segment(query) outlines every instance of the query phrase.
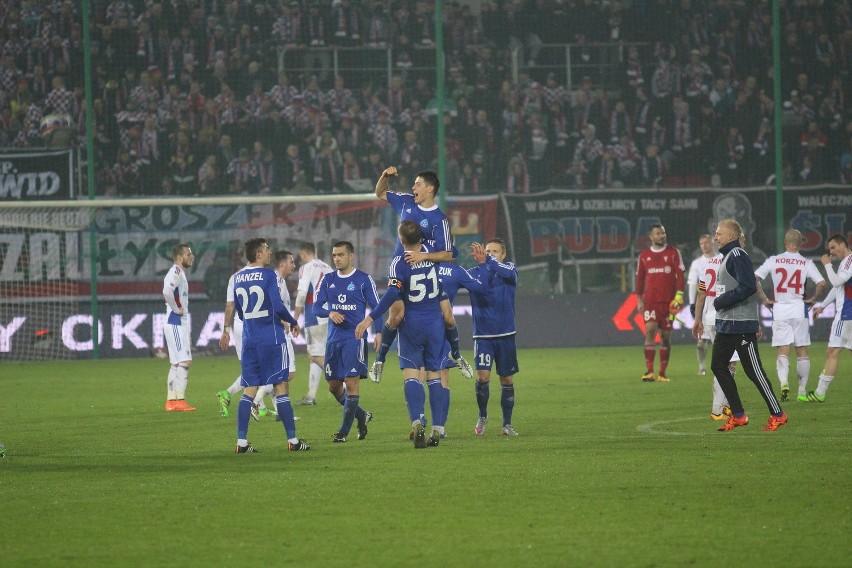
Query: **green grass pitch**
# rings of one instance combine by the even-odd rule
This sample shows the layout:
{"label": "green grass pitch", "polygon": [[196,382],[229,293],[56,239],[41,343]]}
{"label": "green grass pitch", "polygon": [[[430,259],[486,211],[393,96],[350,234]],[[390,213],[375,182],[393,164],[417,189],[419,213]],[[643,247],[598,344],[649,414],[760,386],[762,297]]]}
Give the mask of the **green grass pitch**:
{"label": "green grass pitch", "polygon": [[[675,345],[669,384],[641,382],[642,354],[639,337],[631,348],[525,350],[520,353],[521,372],[516,379],[515,439],[500,436],[499,386],[492,385],[489,428],[482,439],[472,433],[476,412],[472,383],[454,370],[448,436],[437,448],[413,449],[398,371],[389,370],[381,384],[362,381],[362,405],[376,414],[366,440],[331,444],[340,421],[341,409],[324,391],[316,407],[296,407],[298,433],[313,445],[309,453],[287,453],[282,425],[269,418],[250,425],[249,439],[262,453],[235,455],[235,420],[218,415],[215,392],[229,385],[239,368],[233,357],[197,357],[192,367],[187,400],[199,408],[195,413],[163,413],[167,361],[156,359],[0,364],[0,438],[9,452],[0,462],[0,566],[248,566],[595,566],[849,566],[852,490],[852,387],[847,353],[825,404],[789,402],[785,406],[791,422],[776,432],[760,431],[769,416],[755,388],[741,375],[738,381],[751,424],[723,434],[709,418],[710,377],[697,377],[693,346]],[[292,396],[295,401],[306,391],[306,361],[302,355]],[[812,388],[822,363],[824,344],[812,347]],[[776,386],[773,349],[761,344],[765,366]]]}

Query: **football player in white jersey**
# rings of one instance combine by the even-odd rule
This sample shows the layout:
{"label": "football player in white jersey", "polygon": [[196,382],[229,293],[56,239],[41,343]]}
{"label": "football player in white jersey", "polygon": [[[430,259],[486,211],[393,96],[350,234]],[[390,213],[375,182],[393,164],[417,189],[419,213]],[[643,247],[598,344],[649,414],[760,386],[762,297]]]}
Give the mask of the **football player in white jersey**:
{"label": "football player in white jersey", "polygon": [[300,247],[299,255],[301,262],[296,300],[296,305],[293,315],[298,319],[300,315],[304,314],[304,328],[309,360],[308,393],[296,404],[303,405],[315,405],[317,393],[321,379],[324,375],[324,364],[328,327],[328,318],[316,318],[313,308],[314,298],[324,275],[332,272],[332,268],[316,256],[316,248],[313,242],[304,242]]}
{"label": "football player in white jersey", "polygon": [[[825,402],[826,392],[836,373],[841,348],[852,351],[852,252],[844,235],[837,234],[830,237],[828,244],[829,253],[822,256],[821,261],[825,268],[827,276],[833,287],[826,298],[812,310],[815,319],[831,301],[835,301],[835,315],[831,328],[825,359],[825,364],[816,389],[807,393],[807,402]],[[832,261],[840,261],[836,273],[832,265]]]}
{"label": "football player in white jersey", "polygon": [[[798,400],[806,400],[810,366],[808,347],[810,343],[810,328],[807,311],[816,298],[820,296],[825,286],[825,281],[814,263],[800,254],[799,249],[803,240],[802,235],[798,230],[792,229],[786,232],[784,239],[785,252],[771,256],[754,272],[758,282],[758,296],[766,306],[773,309],[772,345],[777,348],[776,368],[781,388],[781,401],[789,401],[789,354],[791,345],[795,346],[797,360],[796,371],[798,378]],[[771,275],[773,294],[773,299],[766,298],[759,282]],[[805,290],[807,279],[816,284],[815,294],[807,298]]]}
{"label": "football player in white jersey", "polygon": [[195,411],[196,409],[185,402],[185,393],[188,382],[188,373],[192,360],[190,337],[190,325],[188,305],[188,283],[185,272],[193,265],[194,255],[188,244],[180,243],[174,246],[172,252],[174,263],[164,278],[163,297],[167,307],[164,334],[171,364],[167,379],[167,400],[165,406],[166,412],[181,411]]}
{"label": "football player in white jersey", "polygon": [[[701,317],[701,312],[697,312],[696,307],[696,300],[698,292],[699,281],[704,275],[709,261],[714,258],[715,252],[712,236],[708,234],[704,234],[699,237],[699,247],[702,255],[694,259],[690,265],[687,280],[690,305],[690,310],[693,317]],[[703,377],[706,373],[706,363],[707,347],[709,342],[708,338],[702,337],[697,339],[696,346],[696,350],[699,366],[698,375]]]}

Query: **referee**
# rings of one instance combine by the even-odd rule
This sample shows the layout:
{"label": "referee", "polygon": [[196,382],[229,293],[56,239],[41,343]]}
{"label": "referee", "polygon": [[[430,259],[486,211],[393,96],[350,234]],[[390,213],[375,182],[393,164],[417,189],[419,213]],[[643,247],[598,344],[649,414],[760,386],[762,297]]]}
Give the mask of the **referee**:
{"label": "referee", "polygon": [[748,425],[749,421],[742,404],[734,378],[728,367],[731,357],[735,351],[739,354],[744,371],[763,396],[771,415],[763,430],[773,431],[787,423],[787,417],[779,405],[760,360],[757,341],[761,331],[759,317],[759,302],[756,295],[757,286],[753,266],[746,252],[740,245],[742,230],[738,222],[732,219],[719,221],[714,238],[723,257],[716,286],[716,340],[713,346],[711,368],[728,400],[732,413],[727,422],[720,427],[718,431],[729,431],[737,427]]}

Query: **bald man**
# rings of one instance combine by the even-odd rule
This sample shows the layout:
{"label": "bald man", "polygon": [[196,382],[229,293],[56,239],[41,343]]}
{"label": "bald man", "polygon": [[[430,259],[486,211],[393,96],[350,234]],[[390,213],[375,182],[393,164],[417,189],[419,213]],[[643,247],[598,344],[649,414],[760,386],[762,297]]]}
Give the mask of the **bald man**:
{"label": "bald man", "polygon": [[[786,232],[784,240],[785,251],[778,255],[771,256],[754,272],[758,282],[771,275],[773,299],[766,298],[759,282],[757,293],[763,304],[772,309],[773,314],[772,335],[772,346],[777,348],[776,368],[781,390],[781,402],[789,401],[789,357],[790,347],[794,345],[796,352],[796,373],[798,377],[798,400],[807,402],[807,389],[810,371],[810,361],[807,348],[810,344],[810,328],[808,318],[808,311],[816,298],[821,296],[826,283],[814,262],[802,256],[798,251],[803,241],[802,235],[798,230],[792,229]],[[814,294],[808,297],[806,293],[806,282],[809,280],[816,285]]]}
{"label": "bald man", "polygon": [[742,229],[738,222],[732,219],[724,219],[718,225],[713,238],[723,256],[716,285],[717,294],[713,302],[716,309],[716,339],[713,347],[711,368],[729,403],[732,415],[718,430],[727,431],[747,425],[749,421],[742,404],[734,378],[729,368],[730,359],[734,352],[739,354],[744,371],[762,395],[771,414],[764,430],[773,431],[787,423],[788,419],[775,396],[770,382],[762,366],[758,349],[758,336],[761,331],[759,317],[759,302],[757,296],[757,282],[751,261],[746,252],[741,246],[739,240],[742,235]]}

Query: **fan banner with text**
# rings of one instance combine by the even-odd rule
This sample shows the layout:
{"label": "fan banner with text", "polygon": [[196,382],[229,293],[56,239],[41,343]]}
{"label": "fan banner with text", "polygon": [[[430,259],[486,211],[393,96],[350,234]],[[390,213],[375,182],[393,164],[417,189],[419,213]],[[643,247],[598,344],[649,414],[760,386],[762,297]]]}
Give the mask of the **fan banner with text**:
{"label": "fan banner with text", "polygon": [[[744,228],[748,251],[756,263],[773,253],[776,236],[775,211],[775,190],[763,188],[706,188],[691,190],[552,190],[526,195],[502,194],[503,213],[508,225],[514,262],[520,267],[543,266],[560,254],[562,259],[631,261],[647,243],[649,228],[655,224],[665,225],[669,243],[692,250],[701,234],[713,234],[719,219],[735,218]],[[852,236],[848,218],[852,211],[852,188],[837,186],[789,187],[783,191],[785,227],[800,229],[806,240],[801,252],[807,256],[821,254],[830,235],[838,233]]]}

